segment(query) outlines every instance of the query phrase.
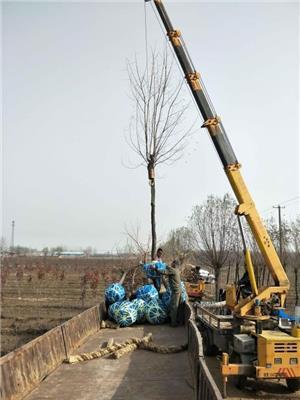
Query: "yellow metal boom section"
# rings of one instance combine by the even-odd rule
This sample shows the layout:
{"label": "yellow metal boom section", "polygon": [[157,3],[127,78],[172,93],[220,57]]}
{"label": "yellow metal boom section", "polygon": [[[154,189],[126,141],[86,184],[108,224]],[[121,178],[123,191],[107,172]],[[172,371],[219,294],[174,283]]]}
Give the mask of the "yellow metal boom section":
{"label": "yellow metal boom section", "polygon": [[249,225],[266,263],[276,284],[288,290],[290,285],[288,278],[266,229],[263,224],[253,201],[240,172],[240,164],[232,165],[227,167],[226,173],[237,199],[239,204],[235,212],[240,215],[244,215]]}

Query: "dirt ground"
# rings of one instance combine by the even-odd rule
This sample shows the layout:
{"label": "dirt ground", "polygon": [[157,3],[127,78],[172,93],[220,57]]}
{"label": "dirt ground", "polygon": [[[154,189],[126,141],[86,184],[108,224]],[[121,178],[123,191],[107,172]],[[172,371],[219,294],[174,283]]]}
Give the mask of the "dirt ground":
{"label": "dirt ground", "polygon": [[[107,259],[60,259],[56,257],[16,257],[3,260],[1,272],[1,296],[2,300],[1,313],[1,356],[28,342],[41,334],[71,318],[82,311],[102,301],[104,289],[107,283],[120,280],[123,271],[135,265],[136,260]],[[128,291],[133,290],[131,283],[134,270],[129,273],[125,283]],[[136,271],[134,280],[136,286],[140,281],[141,277]]]}

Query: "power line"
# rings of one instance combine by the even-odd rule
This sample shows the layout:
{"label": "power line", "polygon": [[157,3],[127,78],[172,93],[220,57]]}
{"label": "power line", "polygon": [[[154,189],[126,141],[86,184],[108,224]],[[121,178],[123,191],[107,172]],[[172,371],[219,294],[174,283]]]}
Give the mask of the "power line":
{"label": "power line", "polygon": [[[175,55],[175,53],[170,41],[166,35],[166,33],[161,21],[157,14],[157,11],[151,2],[152,9],[158,23],[163,33],[163,37],[165,38],[167,45],[169,48],[172,56],[178,68],[180,74],[182,78],[185,83],[186,88],[188,89],[188,93],[195,105],[197,111],[200,116],[201,120],[203,120],[203,117],[191,92],[185,77],[182,71],[179,61]],[[183,39],[182,37],[181,35],[181,39]]]}
{"label": "power line", "polygon": [[[299,199],[300,199],[300,196],[295,196],[297,197],[294,197],[290,199],[280,202],[279,205],[286,204],[290,202],[293,202]],[[274,207],[269,207],[271,208],[268,208],[264,210],[261,211],[261,213],[265,213],[270,211],[273,210]]]}

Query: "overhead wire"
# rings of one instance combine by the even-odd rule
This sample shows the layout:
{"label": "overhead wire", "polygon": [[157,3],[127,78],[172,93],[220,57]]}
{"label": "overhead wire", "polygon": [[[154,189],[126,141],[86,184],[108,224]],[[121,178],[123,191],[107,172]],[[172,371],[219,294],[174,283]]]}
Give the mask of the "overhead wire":
{"label": "overhead wire", "polygon": [[[300,196],[297,196],[292,198],[278,203],[280,205],[290,203],[288,202],[300,201]],[[272,207],[274,206],[270,207],[260,212],[263,213],[269,212],[275,208]]]}
{"label": "overhead wire", "polygon": [[[167,38],[165,30],[160,19],[157,14],[157,10],[156,9],[151,2],[152,9],[160,27],[172,53],[173,59],[175,59],[177,65],[179,69],[180,74],[182,75],[189,93],[192,98],[197,109],[203,121],[203,117],[193,96],[191,92],[190,88],[182,71],[181,67],[177,58],[174,53],[174,50],[168,38]],[[209,105],[215,116],[217,116],[216,111],[213,105],[205,85],[200,75],[199,79],[202,90]],[[180,38],[182,43],[182,46],[184,49],[189,62],[190,63],[192,68],[195,73],[197,72],[196,68],[193,62],[189,52],[182,34],[181,34]]]}
{"label": "overhead wire", "polygon": [[144,0],[144,19],[145,29],[144,33],[145,37],[145,51],[146,61],[146,65],[147,83],[149,79],[149,69],[148,64],[149,66],[148,53],[148,33],[147,16],[147,12],[146,3]]}
{"label": "overhead wire", "polygon": [[203,121],[203,117],[191,92],[185,77],[182,71],[181,67],[177,58],[174,53],[174,50],[169,40],[166,35],[165,30],[160,19],[159,18],[157,14],[157,11],[153,5],[151,1],[150,3],[154,14],[163,33],[163,35],[170,50],[172,55],[173,59],[176,63],[180,74],[181,75],[186,87],[187,87],[189,95],[190,95],[196,107],[196,109],[200,116]]}

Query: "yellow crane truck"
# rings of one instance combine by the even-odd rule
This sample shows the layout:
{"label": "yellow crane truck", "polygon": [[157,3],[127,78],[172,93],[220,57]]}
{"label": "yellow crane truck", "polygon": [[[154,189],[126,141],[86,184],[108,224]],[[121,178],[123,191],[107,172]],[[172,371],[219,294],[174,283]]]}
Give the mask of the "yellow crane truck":
{"label": "yellow crane truck", "polygon": [[276,313],[285,308],[286,297],[290,286],[288,278],[246,185],[241,173],[241,165],[238,161],[224,128],[221,119],[216,112],[209,97],[199,73],[195,69],[182,38],[181,32],[174,28],[161,0],[153,0],[192,94],[204,120],[202,127],[207,129],[221,161],[226,175],[230,183],[238,202],[235,212],[239,218],[244,217],[249,225],[267,266],[274,280],[274,285],[267,287],[257,287],[256,279],[249,250],[245,248],[245,262],[247,275],[251,289],[249,294],[245,297],[237,297],[237,285],[231,285],[226,288],[226,309],[230,311],[230,315],[218,315],[210,309],[198,308],[197,315],[199,327],[202,333],[205,348],[207,353],[217,350],[222,352],[221,370],[224,384],[224,393],[226,397],[226,384],[229,376],[236,376],[241,383],[248,377],[253,377],[259,379],[277,379],[284,378],[290,391],[300,390],[300,323],[284,324]]}

